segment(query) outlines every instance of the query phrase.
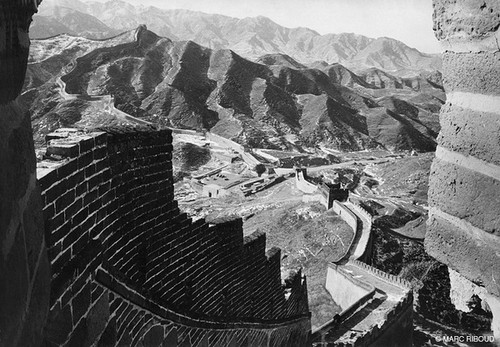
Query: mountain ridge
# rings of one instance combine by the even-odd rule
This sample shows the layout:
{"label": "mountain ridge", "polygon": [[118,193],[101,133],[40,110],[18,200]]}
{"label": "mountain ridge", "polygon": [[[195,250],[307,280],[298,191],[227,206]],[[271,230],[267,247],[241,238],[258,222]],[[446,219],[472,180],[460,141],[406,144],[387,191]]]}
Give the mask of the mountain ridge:
{"label": "mountain ridge", "polygon": [[[46,8],[42,6],[39,14],[35,15],[30,35],[34,38],[39,38],[43,35],[60,33],[63,27],[69,28],[70,34],[81,35],[86,33],[91,36],[97,38],[115,35],[120,31],[132,29],[143,23],[151,30],[164,37],[168,37],[174,41],[191,40],[199,44],[215,50],[222,49],[231,49],[243,57],[253,60],[267,54],[286,54],[303,64],[307,64],[322,60],[332,63],[340,63],[355,71],[373,66],[400,75],[407,75],[423,70],[429,71],[440,69],[440,58],[436,55],[423,53],[397,40],[386,38],[370,38],[352,33],[328,34],[322,35],[311,29],[302,27],[288,28],[281,26],[265,16],[237,18],[188,10],[163,10],[155,7],[135,6],[123,1],[117,0],[102,3],[92,2],[49,0]],[[78,31],[77,27],[84,28],[85,23],[75,23],[70,27],[66,21],[78,17],[76,11],[96,18],[102,24]],[[402,55],[398,58],[385,57],[380,42],[389,42],[394,47],[393,52]],[[65,18],[58,14],[58,7],[68,7],[73,9],[71,16]],[[405,54],[407,59],[401,59]],[[47,28],[52,23],[53,27]]]}
{"label": "mountain ridge", "polygon": [[[427,151],[433,150],[439,125],[436,111],[443,102],[442,87],[428,80],[439,82],[439,78],[429,73],[405,80],[385,73],[380,75],[392,82],[374,83],[369,77],[379,71],[375,68],[364,75],[358,75],[339,64],[322,66],[323,69],[282,64],[292,58],[285,56],[273,56],[269,65],[250,61],[227,49],[213,50],[191,41],[174,41],[157,35],[143,26],[109,40],[90,40],[63,35],[43,40],[33,40],[25,87],[19,101],[31,110],[35,133],[41,140],[46,132],[57,126],[89,126],[106,120],[105,111],[91,104],[89,96],[111,95],[115,107],[134,116],[162,125],[201,130],[207,129],[250,147],[302,150],[321,146],[337,150],[360,150],[374,148]],[[58,92],[58,77],[66,84],[65,93],[84,95],[81,99],[64,100]]]}

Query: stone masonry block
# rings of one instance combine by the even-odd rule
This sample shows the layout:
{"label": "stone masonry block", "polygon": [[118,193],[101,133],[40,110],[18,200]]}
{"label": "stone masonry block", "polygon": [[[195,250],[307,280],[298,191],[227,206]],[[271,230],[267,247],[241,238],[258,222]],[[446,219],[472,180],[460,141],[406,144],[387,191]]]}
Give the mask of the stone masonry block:
{"label": "stone masonry block", "polygon": [[469,53],[461,53],[445,52],[443,55],[443,84],[445,89],[448,93],[455,91],[494,95],[500,95],[500,52],[489,53],[485,52]]}
{"label": "stone masonry block", "polygon": [[53,185],[43,193],[43,198],[44,196],[46,205],[50,204],[50,203],[55,201],[55,200],[63,195],[68,189],[68,185],[66,180],[62,180]]}
{"label": "stone masonry block", "polygon": [[72,315],[71,308],[68,304],[62,308],[60,303],[57,303],[50,311],[48,316],[47,321],[45,328],[45,338],[49,341],[58,344],[63,344],[66,340],[70,333],[73,327],[72,322]]}
{"label": "stone masonry block", "polygon": [[108,134],[104,132],[95,132],[92,134],[94,138],[94,146],[97,147],[104,145],[106,145],[108,141]]}
{"label": "stone masonry block", "polygon": [[440,134],[438,138],[438,144],[448,149],[465,155],[469,155],[493,164],[500,165],[500,143],[499,139],[500,129],[500,115],[492,113],[478,112],[447,104],[442,107],[440,116],[441,128]]}
{"label": "stone masonry block", "polygon": [[58,198],[55,202],[55,205],[56,213],[58,213],[62,211],[75,201],[75,190],[71,189]]}
{"label": "stone masonry block", "polygon": [[91,150],[94,146],[94,138],[93,138],[89,136],[84,136],[86,137],[82,137],[79,142],[80,149],[80,153],[84,153]]}
{"label": "stone masonry block", "polygon": [[89,312],[86,320],[87,322],[87,330],[86,345],[91,345],[96,342],[98,338],[104,330],[109,319],[110,314],[109,305],[108,295],[106,294],[101,296],[97,302],[93,305]]}
{"label": "stone masonry block", "polygon": [[434,29],[436,37],[441,40],[457,38],[464,39],[477,39],[494,34],[498,29],[500,22],[500,2],[497,0],[486,0],[482,1],[472,0],[433,0],[434,12],[433,16],[434,20]]}
{"label": "stone masonry block", "polygon": [[54,139],[62,139],[67,138],[71,136],[75,136],[79,131],[78,129],[74,128],[59,128],[53,132],[46,135],[45,139],[47,142]]}
{"label": "stone masonry block", "polygon": [[106,327],[100,338],[98,343],[97,346],[101,347],[110,346],[114,346],[116,343],[117,338],[116,333],[116,317],[112,317],[114,318],[111,318]]}
{"label": "stone masonry block", "polygon": [[77,161],[78,160],[74,159],[66,162],[64,164],[57,168],[57,176],[58,180],[61,180],[70,176],[76,172],[77,172]]}
{"label": "stone masonry block", "polygon": [[428,231],[425,241],[425,247],[427,252],[438,260],[450,266],[461,274],[477,284],[481,284],[485,286],[488,291],[496,295],[500,295],[500,288],[498,284],[500,279],[500,257],[497,252],[500,248],[500,238],[487,234],[478,234],[461,230],[446,220],[438,216],[431,216],[427,225]]}
{"label": "stone masonry block", "polygon": [[83,318],[78,324],[73,331],[72,330],[71,336],[66,346],[74,346],[83,347],[87,336],[87,323],[85,318]]}
{"label": "stone masonry block", "polygon": [[36,172],[39,185],[41,190],[44,191],[58,181],[57,178],[57,168],[62,164],[59,162],[42,161],[37,164],[37,172]]}
{"label": "stone masonry block", "polygon": [[87,282],[79,293],[73,298],[72,303],[73,320],[73,324],[76,325],[77,323],[84,315],[88,310],[90,306],[91,300],[91,286],[90,282]]}
{"label": "stone masonry block", "polygon": [[76,142],[64,142],[57,140],[52,140],[49,146],[46,151],[47,155],[55,155],[60,156],[66,158],[72,158],[76,157],[80,154],[79,149],[79,144]]}
{"label": "stone masonry block", "polygon": [[78,157],[78,167],[79,169],[83,169],[85,168],[92,163],[93,159],[93,153],[91,152],[89,152]]}
{"label": "stone masonry block", "polygon": [[465,220],[475,226],[490,233],[500,236],[500,181],[494,179],[490,177],[438,159],[435,159],[432,165],[429,186],[429,205],[434,206],[449,214]]}

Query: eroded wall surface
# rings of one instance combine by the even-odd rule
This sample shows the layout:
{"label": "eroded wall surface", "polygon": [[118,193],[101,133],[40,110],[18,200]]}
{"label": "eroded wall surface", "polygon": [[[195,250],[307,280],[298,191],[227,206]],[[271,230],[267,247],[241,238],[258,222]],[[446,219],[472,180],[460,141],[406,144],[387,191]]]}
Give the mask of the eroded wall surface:
{"label": "eroded wall surface", "polygon": [[494,309],[500,300],[500,121],[500,49],[499,45],[500,3],[496,0],[434,0],[434,30],[443,47],[443,76],[447,102],[440,114],[441,129],[436,154],[431,170],[429,194],[429,219],[425,247],[430,254],[475,284],[485,288],[489,294],[487,300],[494,315],[492,326],[498,339],[500,335],[500,311]]}
{"label": "eroded wall surface", "polygon": [[41,337],[48,307],[50,272],[43,235],[43,226],[41,198],[36,179],[36,163],[33,144],[30,116],[21,110],[15,99],[19,95],[24,81],[29,47],[28,29],[31,17],[40,1],[0,1],[0,346],[32,346],[37,344]]}

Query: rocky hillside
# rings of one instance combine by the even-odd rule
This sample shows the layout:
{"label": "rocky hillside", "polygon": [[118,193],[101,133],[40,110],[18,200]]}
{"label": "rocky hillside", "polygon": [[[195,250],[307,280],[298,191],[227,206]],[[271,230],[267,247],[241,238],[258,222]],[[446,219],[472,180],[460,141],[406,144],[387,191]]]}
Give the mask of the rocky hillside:
{"label": "rocky hillside", "polygon": [[111,95],[117,108],[134,116],[141,117],[158,124],[191,129],[206,129],[249,146],[300,150],[320,146],[340,150],[360,150],[370,148],[427,151],[433,150],[439,126],[437,112],[444,100],[439,73],[424,73],[412,78],[400,78],[375,69],[356,74],[339,64],[316,63],[314,67],[305,67],[288,56],[273,55],[262,57],[258,63],[247,60],[229,50],[213,50],[189,41],[175,41],[161,37],[141,26],[135,31],[128,32],[108,40],[90,40],[63,35],[43,40],[34,40],[24,92],[20,99],[31,111],[35,132],[40,136],[56,127],[73,125],[89,125],[101,122],[106,118],[91,100],[100,95]]}
{"label": "rocky hillside", "polygon": [[371,67],[375,67],[403,75],[411,72],[423,70],[432,71],[440,68],[441,64],[440,58],[436,55],[425,54],[396,40],[384,37],[376,39],[350,33],[332,34],[322,35],[307,28],[285,28],[263,16],[239,19],[220,15],[183,10],[164,10],[152,7],[134,6],[120,0],[115,0],[104,2],[87,2],[63,0],[45,0],[29,31],[32,38],[41,38],[61,33],[67,33],[94,38],[108,37],[122,31],[129,30],[143,24],[159,35],[174,40],[191,40],[203,46],[216,50],[229,49],[246,58],[255,60],[264,55],[277,53],[289,55],[301,63],[310,63],[320,60],[330,63],[340,63],[354,70]]}

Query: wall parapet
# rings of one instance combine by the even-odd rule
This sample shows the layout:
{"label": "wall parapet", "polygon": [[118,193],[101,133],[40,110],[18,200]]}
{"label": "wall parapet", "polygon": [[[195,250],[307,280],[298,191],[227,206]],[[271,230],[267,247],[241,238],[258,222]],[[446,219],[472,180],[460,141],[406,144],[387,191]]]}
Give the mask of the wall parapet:
{"label": "wall parapet", "polygon": [[[308,179],[307,172],[307,168],[301,167],[294,167],[296,187],[304,193],[303,200],[304,202],[313,201],[319,201],[324,205],[326,209],[331,209],[334,201],[344,201],[348,200],[349,192],[347,189],[342,189],[340,184],[329,185],[324,182],[319,182],[313,183]],[[279,171],[283,174],[286,174],[282,171]]]}
{"label": "wall parapet", "polygon": [[359,216],[362,223],[362,229],[357,242],[356,246],[351,255],[351,259],[362,259],[367,252],[370,242],[372,226],[372,216],[363,208],[359,204],[349,201],[349,205],[353,210],[357,216]]}
{"label": "wall parapet", "polygon": [[349,202],[353,205],[357,212],[365,218],[370,224],[369,223],[370,227],[371,230],[371,225],[373,218],[373,216],[365,209],[359,204],[355,202],[354,202],[350,199],[349,198]]}
{"label": "wall parapet", "polygon": [[[257,234],[244,238],[241,219],[213,221],[210,225],[203,220],[192,222],[188,215],[180,211],[173,192],[171,132],[167,129],[157,131],[147,127],[138,127],[101,129],[95,132],[76,132],[68,129],[50,135],[46,159],[39,164],[39,181],[45,206],[43,210],[49,257],[53,270],[51,287],[50,312],[47,330],[53,332],[47,336],[47,342],[60,343],[67,338],[73,338],[87,317],[88,306],[96,303],[85,295],[95,283],[96,273],[102,280],[102,271],[119,276],[122,283],[156,304],[189,317],[224,324],[243,322],[265,324],[273,322],[292,326],[309,319],[306,284],[305,280],[299,277],[291,279],[286,286],[282,286],[280,266],[280,251],[276,249],[265,252],[265,234]],[[72,329],[57,333],[69,307],[74,325]]]}
{"label": "wall parapet", "polygon": [[336,258],[331,261],[337,263],[344,259],[351,249],[357,234],[358,230],[358,221],[356,215],[347,207],[342,203],[335,200],[332,205],[332,210],[344,220],[353,230],[353,236],[345,247],[345,251]]}
{"label": "wall parapet", "polygon": [[212,318],[208,317],[187,315],[183,312],[177,312],[170,309],[149,298],[142,292],[141,288],[128,283],[125,275],[106,265],[97,268],[95,275],[96,281],[101,285],[107,288],[112,292],[117,294],[134,304],[156,315],[162,319],[172,322],[192,327],[207,329],[274,329],[303,321],[309,319],[310,315],[306,314],[290,319],[286,318],[282,319],[265,320],[254,318],[250,318],[242,320],[235,320],[223,317]]}
{"label": "wall parapet", "polygon": [[[413,308],[413,293],[410,289],[405,295],[393,308],[384,315],[384,319],[380,324],[376,324],[372,325],[370,329],[366,330],[362,335],[358,337],[352,346],[354,347],[361,346],[369,346],[374,343],[381,338],[385,332],[389,330],[406,312],[411,312]],[[405,336],[406,341],[408,345],[411,345],[411,340],[412,339],[408,340],[409,336]],[[414,328],[410,325],[412,330]]]}
{"label": "wall parapet", "polygon": [[403,289],[408,290],[412,289],[412,286],[410,282],[398,276],[390,274],[371,266],[361,261],[354,259],[349,259],[348,263],[363,269],[386,281]]}
{"label": "wall parapet", "polygon": [[307,177],[307,173],[306,169],[302,168],[297,168],[296,170],[295,168],[296,176],[296,185],[298,189],[307,194],[313,194],[317,192],[318,191],[318,187],[314,184],[308,182]]}
{"label": "wall parapet", "polygon": [[390,275],[361,262],[357,260],[350,260],[347,265],[354,265],[372,273],[375,277],[386,281],[404,290],[402,296],[384,313],[383,318],[362,332],[350,341],[346,342],[332,341],[328,340],[328,334],[336,329],[341,327],[343,323],[354,315],[358,313],[360,308],[369,303],[375,295],[377,289],[367,281],[353,277],[351,273],[345,269],[343,265],[329,264],[329,267],[334,270],[354,285],[368,291],[362,296],[339,314],[334,316],[334,318],[319,328],[314,330],[312,334],[313,346],[317,347],[322,346],[368,346],[382,338],[386,338],[389,330],[395,325],[405,321],[408,329],[412,331],[411,316],[413,308],[413,292],[410,286],[406,287],[409,283],[395,276]]}

